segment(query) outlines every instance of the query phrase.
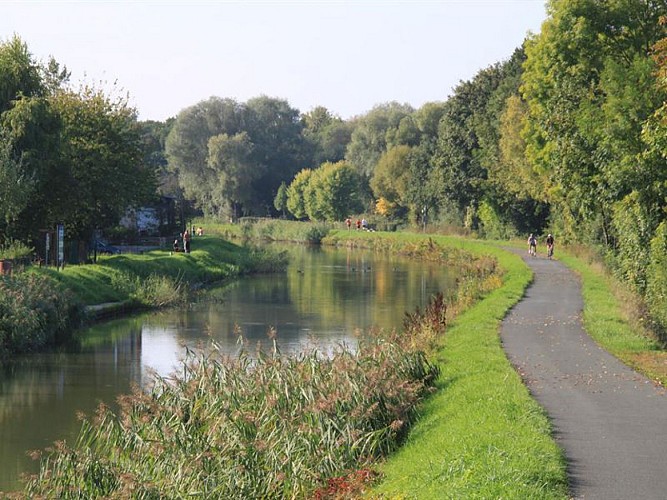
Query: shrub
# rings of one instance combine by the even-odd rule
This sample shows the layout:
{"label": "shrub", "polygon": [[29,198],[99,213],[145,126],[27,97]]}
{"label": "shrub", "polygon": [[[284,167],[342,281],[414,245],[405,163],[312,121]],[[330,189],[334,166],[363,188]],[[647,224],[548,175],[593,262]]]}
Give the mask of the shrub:
{"label": "shrub", "polygon": [[664,334],[667,330],[667,222],[662,222],[658,228],[650,246],[650,263],[648,267],[647,280],[648,280],[646,297],[649,309],[652,317],[658,324],[658,329],[663,336],[662,340],[665,341]]}
{"label": "shrub", "polygon": [[44,276],[24,273],[0,277],[0,356],[36,351],[63,341],[70,332],[80,324],[83,316],[83,307],[74,300],[71,294]]}

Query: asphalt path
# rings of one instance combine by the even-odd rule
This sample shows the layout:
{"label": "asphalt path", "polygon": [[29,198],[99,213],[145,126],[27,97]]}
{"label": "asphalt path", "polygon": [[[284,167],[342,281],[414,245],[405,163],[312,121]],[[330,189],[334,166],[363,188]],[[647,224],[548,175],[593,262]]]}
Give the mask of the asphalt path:
{"label": "asphalt path", "polygon": [[667,499],[667,394],[665,390],[620,362],[596,344],[583,329],[581,319],[583,307],[580,283],[578,276],[556,260],[524,255],[524,259],[534,271],[534,279],[522,301],[513,308],[502,324],[501,337],[507,356],[522,376],[531,393],[548,414],[553,426],[555,439],[564,451],[567,461],[571,497],[575,499],[596,500],[654,500]]}

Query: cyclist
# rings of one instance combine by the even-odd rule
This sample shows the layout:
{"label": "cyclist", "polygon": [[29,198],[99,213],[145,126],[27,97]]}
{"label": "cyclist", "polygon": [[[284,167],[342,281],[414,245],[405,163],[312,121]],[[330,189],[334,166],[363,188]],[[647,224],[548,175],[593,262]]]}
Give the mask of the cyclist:
{"label": "cyclist", "polygon": [[529,255],[534,256],[536,256],[537,238],[531,233],[528,239],[528,243],[529,247],[528,251]]}
{"label": "cyclist", "polygon": [[554,239],[552,235],[553,234],[548,234],[547,238],[546,239],[547,251],[547,255],[550,260],[553,257],[554,245]]}

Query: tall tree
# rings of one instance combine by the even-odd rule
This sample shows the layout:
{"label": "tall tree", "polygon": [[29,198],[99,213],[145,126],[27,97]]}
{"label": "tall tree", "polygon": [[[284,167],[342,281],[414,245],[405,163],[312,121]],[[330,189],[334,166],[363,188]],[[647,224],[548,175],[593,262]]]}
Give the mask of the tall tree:
{"label": "tall tree", "polygon": [[252,157],[254,162],[264,173],[253,182],[257,196],[252,206],[247,207],[249,211],[262,214],[273,211],[273,200],[281,183],[292,179],[297,172],[306,165],[305,143],[303,137],[299,111],[291,107],[286,100],[260,96],[247,101],[244,112],[244,128],[254,146]]}
{"label": "tall tree", "polygon": [[304,190],[304,203],[307,214],[311,220],[324,221],[341,221],[350,213],[358,212],[362,208],[360,192],[360,177],[354,168],[344,162],[332,163],[326,163],[313,172]]}
{"label": "tall tree", "polygon": [[[23,168],[20,158],[16,158],[12,142],[7,132],[0,129],[0,224],[5,228],[17,219],[20,213],[24,210],[28,203],[34,184],[32,177],[27,174]],[[11,232],[6,230],[1,232],[6,236],[11,235]]]}
{"label": "tall tree", "polygon": [[176,118],[166,140],[165,149],[170,171],[176,175],[186,198],[194,201],[196,207],[208,215],[218,214],[225,208],[212,203],[211,189],[218,184],[213,170],[208,167],[209,154],[208,147],[210,138],[222,134],[233,136],[242,132],[241,126],[243,119],[243,106],[232,99],[222,99],[213,97],[181,111]]}
{"label": "tall tree", "polygon": [[43,88],[39,66],[30,53],[26,44],[16,35],[9,40],[0,44],[0,114],[11,108],[13,102],[21,96],[26,97],[38,96],[43,94]]}
{"label": "tall tree", "polygon": [[[396,102],[391,102],[376,106],[365,115],[356,119],[356,125],[346,152],[345,160],[355,168],[367,181],[371,177],[379,159],[388,149],[388,140],[398,139],[389,145],[393,146],[401,144],[397,137],[397,131],[403,119],[410,116],[414,112],[414,108],[407,104],[400,104]],[[405,135],[412,141],[412,137],[406,133]]]}
{"label": "tall tree", "polygon": [[401,145],[391,149],[381,157],[371,179],[370,184],[376,199],[384,199],[388,206],[390,213],[398,215],[405,212],[408,204],[406,197],[408,186],[411,181],[410,174],[410,155],[412,150],[409,146]]}
{"label": "tall tree", "polygon": [[84,239],[90,237],[95,229],[109,227],[116,224],[128,206],[140,204],[155,193],[154,172],[144,167],[135,110],[128,105],[125,98],[112,98],[94,88],[84,88],[79,94],[64,90],[53,97],[53,105],[63,123],[63,141],[61,149],[59,179],[52,179],[59,189],[67,193],[67,198],[60,208],[60,218],[66,225],[69,234]]}
{"label": "tall tree", "polygon": [[298,172],[287,188],[287,208],[294,217],[298,219],[303,219],[307,217],[307,215],[305,200],[305,191],[310,181],[313,171],[312,169],[304,169]]}
{"label": "tall tree", "polygon": [[211,205],[223,208],[229,208],[231,217],[236,219],[244,207],[250,207],[256,199],[253,184],[257,179],[262,177],[262,169],[253,163],[251,159],[253,146],[246,132],[242,132],[233,136],[222,134],[210,138],[208,145],[209,156],[208,165],[212,172],[211,177],[216,181],[214,185],[210,186]]}

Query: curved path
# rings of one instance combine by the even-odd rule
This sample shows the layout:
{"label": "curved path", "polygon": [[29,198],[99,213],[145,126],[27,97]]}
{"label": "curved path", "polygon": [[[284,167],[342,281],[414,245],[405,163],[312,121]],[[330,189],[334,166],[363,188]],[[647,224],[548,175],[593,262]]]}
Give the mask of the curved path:
{"label": "curved path", "polygon": [[508,315],[502,324],[501,338],[508,357],[524,379],[531,393],[547,412],[553,426],[555,439],[564,451],[568,466],[568,474],[572,498],[590,500],[598,499],[613,500],[667,499],[667,396],[665,389],[657,387],[649,380],[626,366],[598,346],[583,329],[580,318],[583,307],[579,278],[562,264],[539,257],[524,258],[534,272],[534,282],[528,289],[524,298]]}

